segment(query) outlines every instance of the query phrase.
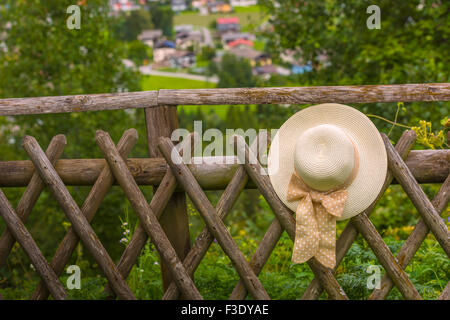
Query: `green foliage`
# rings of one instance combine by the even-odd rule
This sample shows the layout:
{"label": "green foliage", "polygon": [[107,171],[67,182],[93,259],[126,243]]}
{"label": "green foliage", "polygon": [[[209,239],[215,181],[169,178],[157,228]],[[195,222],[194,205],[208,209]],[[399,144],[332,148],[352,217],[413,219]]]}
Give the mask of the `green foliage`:
{"label": "green foliage", "polygon": [[[295,50],[304,62],[311,61],[314,67],[313,72],[297,76],[297,82],[303,85],[395,84],[408,83],[450,82],[449,60],[450,42],[443,40],[450,37],[450,21],[447,16],[450,6],[449,1],[433,0],[420,0],[402,1],[382,0],[375,3],[370,1],[350,0],[341,1],[333,0],[320,1],[290,0],[276,2],[269,0],[260,0],[261,5],[271,16],[270,21],[274,27],[263,34],[268,40],[266,49],[276,56],[287,49]],[[447,101],[435,103],[412,103],[408,105],[409,115],[402,123],[416,123],[423,118],[435,125],[448,114],[450,105]],[[381,116],[393,120],[395,113],[391,104],[365,104],[358,107],[361,111]],[[366,21],[370,15],[366,13],[367,6],[377,4],[381,10],[381,29],[367,29]],[[375,120],[376,125],[381,129],[389,127],[385,123]],[[399,130],[392,133],[395,138],[399,137]]]}
{"label": "green foliage", "polygon": [[218,87],[221,88],[246,87],[254,87],[256,84],[256,79],[252,73],[252,68],[250,64],[247,60],[241,59],[233,55],[229,54],[225,54],[222,58],[220,65],[218,67],[218,72],[217,72],[219,79]]}
{"label": "green foliage", "polygon": [[143,9],[138,10],[134,10],[129,12],[124,12],[117,18],[118,22],[115,27],[116,33],[119,38],[123,40],[130,41],[137,40],[138,35],[144,30],[153,28],[153,24],[150,15],[148,11]]}
{"label": "green foliage", "polygon": [[173,33],[173,25],[174,13],[169,5],[163,5],[158,3],[152,2],[149,6],[150,13],[153,24],[156,29],[161,29],[166,37],[171,37]]}
{"label": "green foliage", "polygon": [[207,46],[203,46],[201,49],[201,59],[204,60],[209,61],[213,59],[215,57],[216,53],[214,48]]}
{"label": "green foliage", "polygon": [[148,51],[149,53],[149,47],[140,41],[136,40],[135,40],[128,43],[128,58],[134,62],[137,66],[139,66],[143,65],[145,60],[149,59]]}

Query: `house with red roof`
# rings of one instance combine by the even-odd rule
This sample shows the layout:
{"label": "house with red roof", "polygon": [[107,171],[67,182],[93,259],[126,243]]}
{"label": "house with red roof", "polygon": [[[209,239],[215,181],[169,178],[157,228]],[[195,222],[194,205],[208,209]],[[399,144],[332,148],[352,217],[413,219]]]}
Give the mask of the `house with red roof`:
{"label": "house with red roof", "polygon": [[219,33],[238,32],[240,31],[240,25],[239,18],[235,17],[224,17],[220,18],[217,18],[216,23],[217,21],[217,28],[219,32]]}
{"label": "house with red roof", "polygon": [[235,40],[228,43],[227,46],[228,49],[246,47],[253,47],[254,45],[252,41],[245,39],[240,38],[240,39]]}

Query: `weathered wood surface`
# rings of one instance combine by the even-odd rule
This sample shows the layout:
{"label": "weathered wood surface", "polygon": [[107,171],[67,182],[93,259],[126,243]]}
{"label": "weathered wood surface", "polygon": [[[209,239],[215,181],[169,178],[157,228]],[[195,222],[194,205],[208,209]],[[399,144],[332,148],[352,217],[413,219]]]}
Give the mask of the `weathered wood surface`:
{"label": "weathered wood surface", "polygon": [[161,257],[166,263],[176,284],[185,297],[189,299],[201,300],[202,297],[189,276],[177,255],[169,240],[164,232],[155,215],[133,178],[124,161],[120,155],[108,133],[98,130],[96,136],[96,141],[105,157],[113,173],[123,190],[133,209],[139,218],[140,223],[152,241]]}
{"label": "weathered wood surface", "polygon": [[[251,179],[255,182],[259,190],[277,217],[274,221],[278,221],[282,227],[288,234],[292,241],[295,241],[295,220],[290,209],[288,209],[277,196],[267,175],[264,168],[263,169],[258,160],[254,161],[256,157],[245,142],[242,137],[236,136],[235,139],[238,150],[238,154],[243,158],[244,166],[249,177]],[[345,293],[338,283],[333,274],[331,269],[326,268],[322,265],[314,258],[311,258],[307,263],[310,267],[315,275],[319,280],[331,299],[338,300],[344,300],[348,299]]]}
{"label": "weathered wood surface", "polygon": [[[45,186],[45,185],[37,172],[35,172],[32,177],[16,208],[16,213],[21,220],[25,223]],[[63,152],[66,143],[66,139],[64,135],[58,135],[53,137],[46,151],[46,155],[53,165]],[[8,256],[15,242],[13,235],[12,235],[7,228],[0,237],[0,269],[5,265]]]}
{"label": "weathered wood surface", "polygon": [[[348,251],[358,235],[358,231],[354,225],[350,222],[349,222],[339,237],[336,243],[336,266],[333,271],[335,271]],[[410,150],[414,145],[416,138],[416,132],[409,130],[404,132],[398,141],[395,146],[396,149],[403,158],[407,157]],[[302,300],[314,300],[318,299],[323,291],[323,289],[317,278],[314,278],[307,288],[302,297]],[[393,176],[390,170],[388,170],[384,184],[377,198],[364,212],[368,216],[370,216],[379,200],[390,185],[393,179]]]}
{"label": "weathered wood surface", "polygon": [[170,167],[178,182],[185,190],[202,217],[209,229],[232,262],[235,268],[251,294],[255,299],[264,300],[270,300],[269,296],[237,245],[234,241],[231,235],[198,183],[190,170],[183,162],[179,154],[172,151],[175,147],[169,138],[161,138],[159,144],[159,148]]}
{"label": "weathered wood surface", "polygon": [[66,96],[4,99],[0,100],[0,115],[13,115],[91,111],[136,108],[147,108],[156,106],[175,105],[214,105],[269,104],[296,104],[329,102],[340,103],[354,103],[432,101],[450,101],[450,83],[427,83],[425,84],[371,85],[349,86],[286,87],[276,88],[243,88],[166,90],[123,93],[99,94]]}
{"label": "weathered wood surface", "polygon": [[12,207],[2,190],[0,190],[0,212],[9,230],[28,256],[39,275],[46,284],[54,298],[60,300],[66,299],[67,295],[57,276],[49,265],[45,258],[21,220]]}
{"label": "weathered wood surface", "polygon": [[[167,236],[181,261],[184,259],[190,248],[190,239],[189,222],[186,201],[186,197],[184,192],[175,192],[170,200],[167,204],[163,214],[160,220],[160,224]],[[151,108],[145,108],[145,114],[148,150],[150,158],[157,158],[161,156],[157,146],[160,137],[171,137],[173,131],[179,127],[177,111],[177,106],[159,106]],[[165,291],[172,281],[170,273],[163,259],[161,262],[161,268],[163,284],[163,288]],[[157,187],[153,187],[155,192]]]}
{"label": "weathered wood surface", "polygon": [[[246,183],[247,185],[248,177],[244,169],[241,165],[236,171],[232,179],[221,196],[215,208],[220,219],[224,220],[237,200],[240,194],[244,190]],[[197,237],[191,249],[183,261],[183,263],[190,275],[193,275],[210,246],[214,240],[214,236],[206,226]],[[173,282],[172,282],[164,294],[163,300],[169,300],[178,299],[179,293]],[[253,147],[263,137],[259,136],[255,140],[252,146]],[[241,279],[242,285],[245,289],[245,284],[244,284]]]}
{"label": "weathered wood surface", "polygon": [[409,300],[423,300],[406,273],[397,262],[391,251],[385,243],[373,224],[365,213],[361,213],[351,219],[352,224],[358,229],[359,233],[363,235],[364,238],[371,248],[378,260],[383,266],[396,286],[404,297]]}
{"label": "weathered wood surface", "polygon": [[388,102],[435,101],[450,101],[450,83],[430,83],[428,84],[371,85],[348,86],[291,87],[277,88],[241,88],[219,89],[196,89],[174,90],[164,89],[159,91],[157,103],[167,105],[229,105],[252,104],[295,104],[318,103],[334,102],[335,103],[361,103]]}
{"label": "weathered wood surface", "polygon": [[[132,238],[122,254],[117,266],[122,276],[126,279],[131,271],[133,266],[136,262],[148,238],[147,234],[141,224],[139,224],[133,233]],[[163,179],[154,194],[150,203],[151,208],[158,219],[162,216],[165,209],[175,190],[177,183],[175,178],[170,170],[167,170]],[[181,142],[180,150],[183,150],[190,142],[193,148],[193,142],[197,134],[192,132],[186,139]],[[114,298],[114,294],[109,284],[105,289],[106,294],[108,295],[108,299]],[[178,292],[176,285],[174,285],[177,291]]]}
{"label": "weathered wood surface", "polygon": [[23,140],[23,146],[29,156],[34,164],[41,177],[49,188],[63,210],[77,234],[81,239],[84,244],[109,280],[118,296],[123,299],[136,299],[123,278],[121,276],[112,260],[95,233],[84,215],[74,200],[36,140],[36,139],[30,136],[25,136]]}
{"label": "weathered wood surface", "polygon": [[[396,257],[396,259],[401,267],[405,269],[425,239],[429,231],[429,229],[422,219],[421,219],[403,244]],[[450,174],[434,198],[432,202],[433,205],[439,213],[442,213],[447,207],[450,197]],[[380,283],[380,289],[375,289],[369,297],[370,300],[381,300],[386,298],[394,284],[388,274],[385,274]]]}
{"label": "weathered wood surface", "polygon": [[[416,180],[420,183],[443,183],[450,172],[450,150],[412,150],[406,160],[406,163]],[[227,164],[223,157],[204,157],[201,164],[189,164],[188,166],[204,190],[224,190],[239,167],[236,157],[227,157]],[[61,159],[56,162],[55,168],[65,184],[72,186],[89,186],[95,183],[106,163],[105,159]],[[131,158],[127,160],[127,165],[138,185],[159,185],[167,170],[167,166],[164,158]],[[21,161],[0,161],[0,187],[22,187],[27,186],[34,172],[34,167],[31,161],[25,160]],[[245,188],[255,188],[254,182],[250,181]]]}
{"label": "weathered wood surface", "polygon": [[[90,191],[83,204],[81,210],[88,222],[91,222],[100,205],[114,181],[114,177],[108,166],[105,165],[95,184]],[[60,276],[71,257],[79,242],[79,238],[72,226],[68,231],[58,247],[50,265],[57,275]],[[130,129],[125,131],[117,145],[119,152],[123,158],[126,158],[136,143],[139,135],[135,129]],[[48,291],[44,283],[40,282],[31,299],[38,300],[43,300],[48,298]]]}
{"label": "weathered wood surface", "polygon": [[439,297],[438,300],[450,300],[450,281],[449,281]]}
{"label": "weathered wood surface", "polygon": [[144,108],[157,105],[157,101],[158,91],[145,91],[141,92],[131,92],[121,93],[99,94],[60,96],[39,97],[31,98],[22,98],[0,99],[0,116],[15,115],[43,114],[56,113],[78,112],[121,109],[136,108]]}
{"label": "weathered wood surface", "polygon": [[411,172],[390,142],[388,137],[384,134],[381,134],[383,140],[386,146],[389,167],[397,181],[401,184],[403,189],[419,212],[424,221],[430,229],[441,246],[450,258],[450,234],[446,225],[435,208],[414,177]]}

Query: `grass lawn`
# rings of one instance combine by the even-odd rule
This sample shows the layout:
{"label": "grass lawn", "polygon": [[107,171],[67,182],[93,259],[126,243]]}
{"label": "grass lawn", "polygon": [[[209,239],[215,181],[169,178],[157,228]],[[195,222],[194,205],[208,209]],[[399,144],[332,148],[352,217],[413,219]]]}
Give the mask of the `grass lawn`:
{"label": "grass lawn", "polygon": [[259,6],[253,6],[249,7],[239,7],[235,8],[235,12],[228,14],[211,14],[204,16],[201,15],[197,12],[183,12],[174,16],[174,25],[189,24],[201,27],[209,27],[213,21],[220,17],[238,17],[245,32],[247,26],[259,26],[264,20],[264,14],[260,12]]}

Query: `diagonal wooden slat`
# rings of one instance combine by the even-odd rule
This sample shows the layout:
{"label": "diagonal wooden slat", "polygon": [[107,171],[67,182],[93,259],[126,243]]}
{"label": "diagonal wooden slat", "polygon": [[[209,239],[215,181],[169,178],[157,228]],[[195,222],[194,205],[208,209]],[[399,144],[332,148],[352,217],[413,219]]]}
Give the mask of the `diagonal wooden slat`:
{"label": "diagonal wooden slat", "polygon": [[[429,231],[429,229],[422,219],[417,224],[414,229],[403,244],[396,257],[396,259],[401,267],[405,269],[419,248],[421,244],[425,239]],[[446,208],[450,198],[450,175],[449,175],[434,198],[432,202],[433,205],[439,213],[442,213]],[[389,275],[385,274],[380,283],[380,289],[375,289],[369,297],[369,300],[380,300],[386,298],[393,286],[393,282]]]}
{"label": "diagonal wooden slat", "polygon": [[[350,222],[349,222],[339,237],[336,244],[336,266],[333,271],[335,271],[357,237],[358,233],[356,227]],[[416,138],[416,133],[412,130],[408,130],[403,132],[395,147],[401,156],[405,159],[414,145]],[[315,277],[312,281],[301,298],[303,300],[315,300],[319,298],[323,290],[319,282]],[[379,200],[390,185],[393,179],[393,176],[390,170],[388,170],[384,184],[377,198],[377,199],[363,212],[370,216]]]}
{"label": "diagonal wooden slat", "polygon": [[57,276],[51,268],[30,234],[19,217],[14,211],[14,210],[1,189],[0,190],[0,212],[10,232],[21,246],[30,259],[39,275],[45,282],[54,298],[60,300],[65,299],[67,295]]}
{"label": "diagonal wooden slat", "polygon": [[[15,210],[20,219],[25,223],[45,186],[45,185],[37,172],[35,172],[32,177]],[[46,155],[53,164],[58,160],[62,153],[66,144],[66,139],[64,135],[58,135],[53,137],[46,151]],[[0,269],[5,265],[8,256],[15,242],[15,240],[11,233],[6,229],[0,237]]]}
{"label": "diagonal wooden slat", "polygon": [[422,299],[418,292],[405,272],[397,262],[392,253],[383,240],[383,239],[365,213],[361,213],[351,219],[352,225],[353,223],[369,245],[379,261],[383,266],[399,290],[406,299],[413,300],[420,300]]}
{"label": "diagonal wooden slat", "polygon": [[[106,164],[94,185],[90,191],[81,208],[82,213],[86,218],[88,222],[91,222],[100,205],[114,181],[114,177],[108,166]],[[63,271],[65,266],[69,261],[79,242],[79,238],[72,226],[68,231],[58,247],[56,252],[50,264],[52,268],[59,277]],[[135,129],[130,129],[125,131],[118,143],[117,147],[122,157],[126,158],[136,143],[139,135]],[[36,289],[31,299],[40,300],[47,299],[49,293],[44,283],[41,282]]]}
{"label": "diagonal wooden slat", "polygon": [[386,147],[389,167],[397,181],[402,185],[402,187],[422,217],[422,218],[448,256],[450,257],[450,234],[446,225],[418,183],[413,176],[411,172],[390,142],[388,137],[384,134],[381,134]]}
{"label": "diagonal wooden slat", "polygon": [[[148,238],[147,233],[139,223],[129,243],[126,247],[117,265],[120,273],[126,279],[131,271],[133,266],[136,262]],[[170,170],[167,170],[159,186],[156,190],[149,205],[158,219],[162,216],[167,205],[176,187],[177,183],[175,178]],[[188,135],[178,146],[181,154],[185,148],[191,147],[191,154],[192,154],[196,137],[199,134],[195,132]],[[114,299],[114,294],[110,286],[108,284],[104,291],[108,295],[108,299]]]}
{"label": "diagonal wooden slat", "polygon": [[41,177],[45,182],[62,208],[83,243],[89,251],[113,286],[115,291],[121,299],[135,299],[135,297],[118,271],[112,260],[103,246],[87,220],[65,186],[36,140],[30,136],[26,136],[23,140],[23,146],[33,162]]}
{"label": "diagonal wooden slat", "polygon": [[179,154],[172,152],[175,147],[169,138],[161,138],[158,147],[169,165],[178,182],[185,190],[203,218],[210,231],[215,237],[225,253],[228,255],[241,278],[245,283],[249,291],[255,299],[266,300],[271,299],[255,274],[224,224],[218,215],[215,209],[209,201],[204,192],[199,185],[189,168],[183,162]]}
{"label": "diagonal wooden slat", "polygon": [[[257,186],[259,190],[275,214],[281,226],[285,229],[292,241],[295,241],[295,221],[290,210],[283,204],[276,194],[269,179],[266,171],[261,165],[242,137],[236,136],[235,139],[238,150],[238,156],[244,164],[246,171],[249,176]],[[344,300],[348,299],[345,293],[336,280],[331,269],[323,267],[314,257],[307,262],[315,275],[319,280],[331,299],[340,300]]]}
{"label": "diagonal wooden slat", "polygon": [[[243,167],[241,165],[236,171],[227,187],[221,196],[215,208],[220,219],[225,220],[226,217],[235,203],[248,181],[248,177]],[[212,243],[214,239],[214,236],[206,226],[196,239],[191,249],[183,261],[183,263],[190,275],[192,276]],[[171,283],[164,294],[163,300],[171,300],[179,298],[179,293],[175,285]],[[251,146],[253,147],[257,146],[259,142],[263,137],[260,134]]]}
{"label": "diagonal wooden slat", "polygon": [[449,281],[439,297],[438,300],[450,300],[450,281]]}
{"label": "diagonal wooden slat", "polygon": [[165,261],[176,283],[180,290],[186,298],[200,300],[202,297],[189,276],[164,232],[155,215],[131,174],[125,162],[120,155],[108,133],[98,130],[96,136],[96,141],[107,161],[116,179],[124,191],[138,217],[140,222],[152,241],[160,255]]}

